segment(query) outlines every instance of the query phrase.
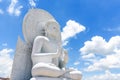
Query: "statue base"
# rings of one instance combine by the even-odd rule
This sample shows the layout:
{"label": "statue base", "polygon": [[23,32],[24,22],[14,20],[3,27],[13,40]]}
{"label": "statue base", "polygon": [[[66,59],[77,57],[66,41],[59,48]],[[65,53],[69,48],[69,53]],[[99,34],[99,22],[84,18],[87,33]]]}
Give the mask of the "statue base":
{"label": "statue base", "polygon": [[73,79],[63,78],[58,78],[46,77],[34,77],[29,80],[71,80]]}

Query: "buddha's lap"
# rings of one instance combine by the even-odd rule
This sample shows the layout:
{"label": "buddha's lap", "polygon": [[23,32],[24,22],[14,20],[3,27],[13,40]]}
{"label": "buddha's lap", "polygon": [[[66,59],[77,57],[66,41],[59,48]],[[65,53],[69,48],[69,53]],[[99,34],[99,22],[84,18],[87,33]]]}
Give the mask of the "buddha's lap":
{"label": "buddha's lap", "polygon": [[58,68],[58,67],[53,64],[49,63],[39,63],[35,65],[34,65],[32,69],[32,75],[35,76],[44,76],[57,77],[63,74],[64,72]]}

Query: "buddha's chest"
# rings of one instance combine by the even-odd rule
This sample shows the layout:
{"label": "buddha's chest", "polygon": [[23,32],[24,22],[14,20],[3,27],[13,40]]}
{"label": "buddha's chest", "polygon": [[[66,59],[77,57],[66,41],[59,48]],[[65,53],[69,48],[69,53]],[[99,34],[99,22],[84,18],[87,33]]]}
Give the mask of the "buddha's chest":
{"label": "buddha's chest", "polygon": [[58,44],[52,41],[48,41],[50,42],[44,43],[44,45],[42,47],[41,52],[46,53],[53,53],[57,52],[58,45],[56,45]]}

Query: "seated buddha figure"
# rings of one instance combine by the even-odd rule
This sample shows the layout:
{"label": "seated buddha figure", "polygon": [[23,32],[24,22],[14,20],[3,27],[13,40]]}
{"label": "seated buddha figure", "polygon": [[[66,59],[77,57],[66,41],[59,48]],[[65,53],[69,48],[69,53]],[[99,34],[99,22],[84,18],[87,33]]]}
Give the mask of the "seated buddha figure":
{"label": "seated buddha figure", "polygon": [[61,41],[60,32],[59,28],[58,23],[57,23],[53,21],[49,21],[43,26],[45,27],[41,27],[40,31],[41,31],[42,36],[37,36],[34,40],[34,42],[32,52],[31,58],[32,58],[33,65],[32,72],[32,76],[38,77],[39,76],[57,77],[63,74],[65,72],[63,71],[58,67],[59,61],[60,60],[58,60],[62,53],[60,52],[62,52],[61,49],[62,51],[61,45]]}
{"label": "seated buddha figure", "polygon": [[[36,38],[34,40],[32,52],[31,58],[32,58],[33,65],[32,69],[31,73],[32,71],[32,76],[35,77],[52,77],[56,78],[61,77],[70,78],[74,80],[81,80],[81,73],[79,73],[79,72],[72,69],[73,70],[69,69],[65,69],[65,64],[67,63],[68,57],[67,52],[65,52],[62,48],[61,39],[61,35],[59,27],[59,25],[56,21],[52,20],[48,21],[44,23],[43,24],[43,28],[42,26],[40,30],[41,34],[40,36],[36,36]],[[41,27],[41,24],[40,25]]]}

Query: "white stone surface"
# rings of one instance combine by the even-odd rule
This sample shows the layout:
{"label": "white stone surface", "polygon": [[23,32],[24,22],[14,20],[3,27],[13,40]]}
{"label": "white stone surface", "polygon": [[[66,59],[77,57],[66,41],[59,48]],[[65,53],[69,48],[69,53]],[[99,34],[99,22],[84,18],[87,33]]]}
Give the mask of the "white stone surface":
{"label": "white stone surface", "polygon": [[31,70],[32,66],[31,55],[31,51],[30,46],[26,44],[19,38],[18,39],[17,45],[16,49],[14,59],[12,70],[11,76],[11,80],[29,80],[31,77]]}
{"label": "white stone surface", "polygon": [[[44,35],[42,36],[37,36],[34,40],[32,52],[32,56],[31,54],[33,64],[32,73],[33,78],[35,76],[39,76],[54,77],[58,77],[64,74],[66,72],[62,70],[59,67],[59,59],[62,54],[61,41],[61,36],[60,32],[59,25],[57,25],[57,23],[54,19],[54,22],[53,22],[49,20],[43,23],[47,25],[43,27],[43,31]],[[55,60],[55,61],[52,60],[56,59]]]}
{"label": "white stone surface", "polygon": [[16,51],[14,59],[12,72],[11,76],[11,80],[81,80],[82,75],[81,75],[80,71],[79,71],[72,69],[66,69],[65,66],[68,61],[68,53],[62,48],[60,27],[56,20],[52,17],[52,15],[45,11],[40,9],[31,9],[26,15],[23,22],[23,33],[25,40],[25,42],[23,42],[20,38],[18,39]]}
{"label": "white stone surface", "polygon": [[29,79],[32,80],[71,80],[73,79],[61,78],[56,78],[44,77],[36,77]]}
{"label": "white stone surface", "polygon": [[43,28],[45,24],[43,23],[49,20],[53,20],[52,19],[54,20],[53,16],[46,11],[45,11],[41,9],[30,9],[26,15],[25,16],[23,22],[23,33],[25,41],[29,43],[33,43],[34,40],[36,36],[41,36],[42,32],[42,26]]}

